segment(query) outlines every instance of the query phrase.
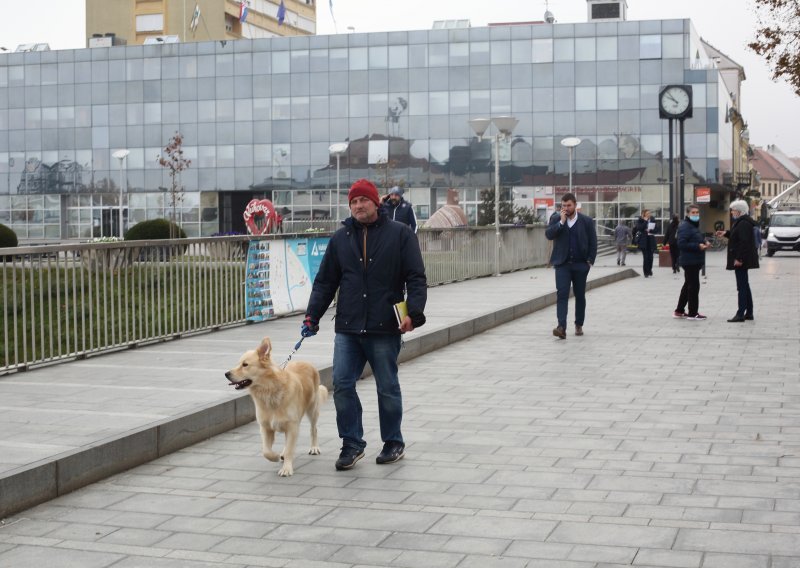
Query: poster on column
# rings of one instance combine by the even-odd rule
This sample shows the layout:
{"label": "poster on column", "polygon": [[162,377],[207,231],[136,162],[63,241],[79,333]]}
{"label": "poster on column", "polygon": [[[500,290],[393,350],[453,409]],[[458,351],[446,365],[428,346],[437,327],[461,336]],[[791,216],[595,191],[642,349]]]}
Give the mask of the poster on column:
{"label": "poster on column", "polygon": [[274,317],[274,312],[269,284],[270,280],[271,264],[270,260],[275,244],[280,244],[280,241],[262,240],[250,240],[248,248],[245,287],[246,317],[247,321],[262,321]]}
{"label": "poster on column", "polygon": [[251,241],[248,252],[248,266],[246,282],[247,298],[246,318],[250,321],[260,321],[305,310],[310,296],[312,286],[328,241],[328,237],[319,239],[296,239]]}

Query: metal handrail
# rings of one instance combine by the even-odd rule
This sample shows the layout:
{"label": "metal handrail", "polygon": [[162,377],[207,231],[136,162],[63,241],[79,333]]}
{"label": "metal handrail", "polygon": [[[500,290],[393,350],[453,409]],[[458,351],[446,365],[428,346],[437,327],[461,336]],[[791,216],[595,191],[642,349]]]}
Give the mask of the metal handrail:
{"label": "metal handrail", "polygon": [[[247,264],[247,249],[251,236],[229,236],[204,238],[28,246],[0,249],[0,375],[25,370],[33,366],[70,360],[246,323],[245,283]],[[495,261],[494,228],[420,229],[418,236],[430,286],[494,274]],[[549,247],[543,226],[502,227],[501,272],[507,272],[546,264]],[[257,239],[303,238],[307,233],[263,236]],[[326,237],[331,233],[314,233],[315,237]]]}

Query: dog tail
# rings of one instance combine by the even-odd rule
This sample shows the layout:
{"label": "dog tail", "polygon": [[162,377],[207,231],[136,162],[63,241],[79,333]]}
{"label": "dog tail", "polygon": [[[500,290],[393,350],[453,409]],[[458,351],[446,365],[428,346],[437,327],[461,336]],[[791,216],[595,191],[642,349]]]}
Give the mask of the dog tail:
{"label": "dog tail", "polygon": [[326,402],[328,398],[328,389],[323,385],[319,385],[318,390],[318,400],[319,404],[322,404]]}

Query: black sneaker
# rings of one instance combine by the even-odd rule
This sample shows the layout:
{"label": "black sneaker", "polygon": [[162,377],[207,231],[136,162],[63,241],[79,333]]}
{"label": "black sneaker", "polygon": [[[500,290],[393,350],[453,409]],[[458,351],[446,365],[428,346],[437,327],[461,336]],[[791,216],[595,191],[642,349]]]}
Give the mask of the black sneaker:
{"label": "black sneaker", "polygon": [[353,468],[357,462],[365,456],[364,450],[345,446],[342,449],[339,457],[335,464],[336,470],[347,470]]}
{"label": "black sneaker", "polygon": [[397,462],[404,457],[404,444],[399,442],[389,441],[384,444],[383,450],[376,458],[376,464],[389,464]]}

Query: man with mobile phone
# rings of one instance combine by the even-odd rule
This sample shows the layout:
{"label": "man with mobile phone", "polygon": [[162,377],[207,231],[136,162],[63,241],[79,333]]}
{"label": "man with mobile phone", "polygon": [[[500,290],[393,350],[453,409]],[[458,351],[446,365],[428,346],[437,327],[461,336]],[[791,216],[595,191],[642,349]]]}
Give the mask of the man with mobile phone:
{"label": "man with mobile phone", "polygon": [[575,298],[575,336],[582,336],[585,316],[586,302],[585,295],[588,273],[595,261],[597,250],[597,237],[594,219],[577,212],[577,201],[574,194],[567,193],[562,196],[560,214],[552,217],[545,233],[546,237],[554,243],[550,263],[555,269],[557,296],[557,327],[553,329],[553,335],[561,339],[566,339],[568,304],[571,287]]}

